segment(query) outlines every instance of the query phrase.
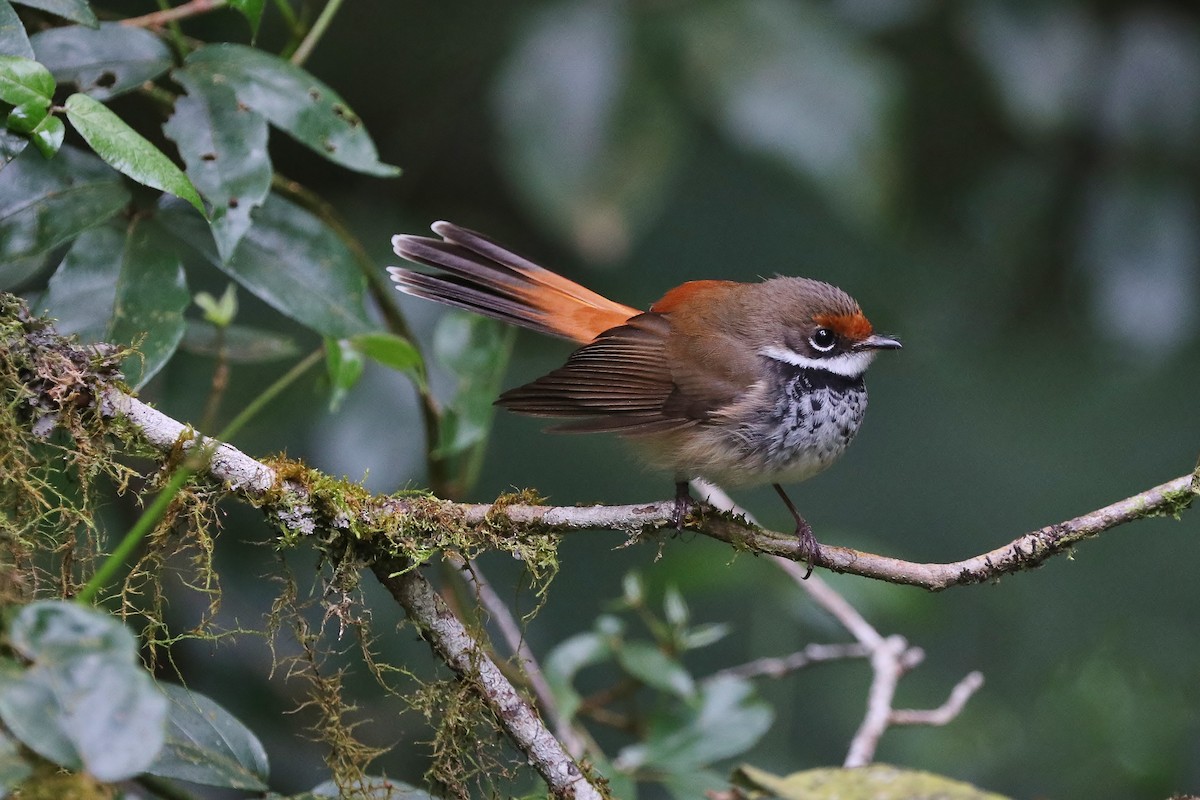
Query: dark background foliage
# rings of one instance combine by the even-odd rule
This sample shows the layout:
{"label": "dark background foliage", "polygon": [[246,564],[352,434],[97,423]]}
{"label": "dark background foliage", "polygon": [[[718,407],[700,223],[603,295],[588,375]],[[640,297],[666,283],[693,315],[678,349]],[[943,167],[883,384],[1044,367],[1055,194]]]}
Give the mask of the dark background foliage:
{"label": "dark background foliage", "polygon": [[[882,0],[624,3],[571,1],[532,3],[382,3],[346,7],[307,66],[363,116],[385,161],[405,168],[397,181],[352,175],[278,135],[271,140],[276,167],[323,194],[383,266],[394,262],[387,240],[444,218],[480,230],[612,297],[642,307],[683,279],[806,275],[839,284],[858,299],[877,327],[904,339],[904,352],[884,355],[870,375],[871,409],[859,440],[839,465],[791,493],[822,540],[917,560],[954,561],[1192,470],[1199,451],[1200,307],[1200,16],[1194,4],[1131,2],[1020,4]],[[927,649],[927,663],[901,686],[900,705],[935,706],[966,670],[981,669],[989,681],[950,728],[890,731],[879,760],[949,774],[1013,796],[1158,798],[1200,787],[1197,603],[1190,565],[1199,523],[1188,516],[1121,527],[1034,572],[938,595],[851,578],[833,581],[882,632],[898,632]],[[536,653],[585,628],[620,595],[621,575],[636,568],[655,594],[678,585],[698,621],[731,622],[736,633],[688,664],[698,673],[844,636],[768,563],[690,535],[622,550],[618,533],[568,536],[559,579],[527,633]],[[424,485],[422,431],[412,390],[402,377],[370,366],[361,385],[330,415],[319,386],[293,392],[285,411],[258,420],[236,443],[252,454],[282,450],[381,490]],[[499,414],[480,478],[464,499],[485,501],[513,487],[534,487],[555,503],[633,502],[669,496],[671,480],[636,469],[619,441],[541,435],[538,422]],[[774,727],[746,759],[779,773],[839,762],[864,708],[867,667],[839,663],[759,687],[777,711]],[[257,686],[267,663],[266,648],[181,647],[180,663],[195,687],[242,709],[256,696],[260,713],[240,716],[271,743],[275,775],[293,775],[296,790],[320,781],[319,753],[268,731],[292,700]],[[262,538],[252,512],[230,507],[222,543],[227,620],[258,618],[275,588],[255,579],[273,568],[264,549],[237,545]],[[209,361],[181,354],[143,392],[175,417],[198,419],[210,379]],[[427,735],[416,716],[401,717],[364,682],[368,740],[383,744]],[[505,386],[557,366],[568,347],[520,333]],[[520,566],[497,558],[483,561],[505,596],[527,610],[535,600],[518,587]],[[235,409],[273,377],[269,369],[235,367],[227,408]],[[788,517],[768,489],[736,495],[766,525],[784,527]],[[424,673],[428,654],[403,630],[384,650]],[[415,780],[423,767],[420,746],[389,755],[387,772]],[[243,294],[243,320],[306,337]],[[196,25],[204,38],[244,38],[244,23],[230,16]],[[419,337],[429,342],[439,309],[404,300]],[[381,601],[374,623],[386,632],[395,612]],[[260,46],[277,38],[268,12]]]}

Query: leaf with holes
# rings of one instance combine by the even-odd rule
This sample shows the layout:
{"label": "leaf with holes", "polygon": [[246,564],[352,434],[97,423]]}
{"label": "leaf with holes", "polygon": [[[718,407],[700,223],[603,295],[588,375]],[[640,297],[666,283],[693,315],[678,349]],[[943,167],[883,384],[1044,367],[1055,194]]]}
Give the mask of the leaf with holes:
{"label": "leaf with holes", "polygon": [[227,262],[220,258],[208,227],[193,215],[184,213],[180,203],[167,203],[156,222],[172,235],[188,244],[198,255],[236,280],[243,287],[275,309],[328,338],[340,339],[371,331],[376,327],[367,316],[364,303],[366,281],[354,256],[333,230],[317,217],[299,206],[272,194],[265,202],[232,258]]}
{"label": "leaf with holes", "polygon": [[191,181],[165,154],[130,127],[108,108],[87,95],[76,93],[67,98],[65,107],[68,118],[80,134],[102,159],[119,171],[138,182],[182,198],[192,204],[201,214],[205,215],[203,203]]}
{"label": "leaf with holes", "polygon": [[185,63],[187,70],[215,82],[224,83],[232,88],[241,102],[263,115],[273,124],[334,163],[359,172],[384,177],[399,175],[399,168],[379,162],[376,147],[359,118],[333,90],[304,70],[274,55],[235,43],[203,46],[189,55]]}
{"label": "leaf with holes", "polygon": [[265,117],[239,103],[233,89],[221,83],[215,83],[186,69],[172,72],[172,78],[188,92],[176,101],[173,115],[163,127],[164,133],[176,143],[189,177],[212,207],[211,228],[221,260],[228,261],[242,238],[252,225],[251,212],[262,204],[269,192],[272,178],[272,167],[267,151],[268,128]]}
{"label": "leaf with holes", "polygon": [[34,34],[30,39],[36,57],[60,83],[73,83],[83,92],[101,101],[135,89],[165,73],[172,65],[172,52],[161,38],[143,29],[115,23],[103,23],[96,29],[77,25],[52,28]]}

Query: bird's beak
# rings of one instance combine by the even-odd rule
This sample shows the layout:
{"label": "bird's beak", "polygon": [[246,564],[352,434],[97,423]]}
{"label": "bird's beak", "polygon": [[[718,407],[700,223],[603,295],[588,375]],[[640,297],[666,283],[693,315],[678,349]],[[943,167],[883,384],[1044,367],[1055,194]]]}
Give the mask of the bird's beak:
{"label": "bird's beak", "polygon": [[890,336],[879,334],[873,334],[856,344],[854,350],[871,350],[902,349],[902,345],[898,339]]}

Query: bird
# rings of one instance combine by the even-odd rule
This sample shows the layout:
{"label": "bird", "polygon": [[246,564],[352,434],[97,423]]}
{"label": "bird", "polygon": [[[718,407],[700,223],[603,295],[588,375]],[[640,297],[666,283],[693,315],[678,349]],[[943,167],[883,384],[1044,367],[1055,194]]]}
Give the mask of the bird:
{"label": "bird", "polygon": [[840,457],[859,430],[868,401],[863,375],[879,351],[901,349],[897,337],[876,333],[855,299],[831,284],[809,278],[778,276],[751,283],[709,279],[688,281],[669,290],[646,311],[613,301],[529,260],[482,234],[441,220],[430,227],[440,238],[401,233],[391,239],[395,253],[408,261],[436,269],[433,273],[389,266],[390,277],[404,293],[570,341],[578,346],[561,368],[501,394],[495,403],[515,413],[566,420],[549,431],[614,433],[631,441],[650,467],[673,474],[675,482],[675,526],[680,529],[695,503],[688,489],[690,478],[703,478],[729,487],[771,484],[795,520],[799,559],[807,562],[809,575],[820,549],[811,528],[781,485],[803,481],[825,470]]}

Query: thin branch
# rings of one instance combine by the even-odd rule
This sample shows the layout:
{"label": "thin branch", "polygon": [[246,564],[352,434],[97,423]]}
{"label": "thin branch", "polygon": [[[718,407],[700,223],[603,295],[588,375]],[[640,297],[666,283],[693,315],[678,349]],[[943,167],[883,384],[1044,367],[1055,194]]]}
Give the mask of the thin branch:
{"label": "thin branch", "polygon": [[873,673],[873,679],[868,693],[867,712],[854,737],[843,765],[848,768],[868,765],[873,761],[878,742],[891,723],[892,703],[899,680],[905,670],[903,657],[908,648],[908,642],[901,636],[890,636],[880,642],[873,648],[870,662]]}
{"label": "thin branch", "polygon": [[759,677],[781,678],[791,673],[819,663],[855,658],[866,658],[869,654],[869,650],[860,644],[809,644],[801,650],[782,657],[769,657],[761,658],[736,666],[720,670],[706,677],[706,682],[728,677],[747,679]]}
{"label": "thin branch", "polygon": [[191,0],[181,5],[137,17],[122,20],[121,24],[134,27],[159,28],[176,21],[211,12],[223,8],[228,4],[228,0]]}
{"label": "thin branch", "polygon": [[305,63],[318,43],[325,33],[342,4],[342,0],[329,0],[303,40],[289,59],[293,65],[301,66]]}
{"label": "thin branch", "polygon": [[542,711],[550,720],[556,736],[573,758],[580,758],[587,750],[587,744],[568,718],[562,714],[537,659],[529,647],[523,632],[507,604],[499,596],[477,564],[469,564],[454,556],[451,562],[460,569],[462,577],[474,591],[478,600],[497,627],[508,648],[517,658],[520,668]]}
{"label": "thin branch", "polygon": [[925,710],[897,709],[892,711],[889,720],[892,725],[919,725],[942,726],[947,724],[959,715],[972,695],[981,688],[984,682],[983,674],[977,671],[973,671],[963,678],[951,691],[946,701],[939,708]]}

